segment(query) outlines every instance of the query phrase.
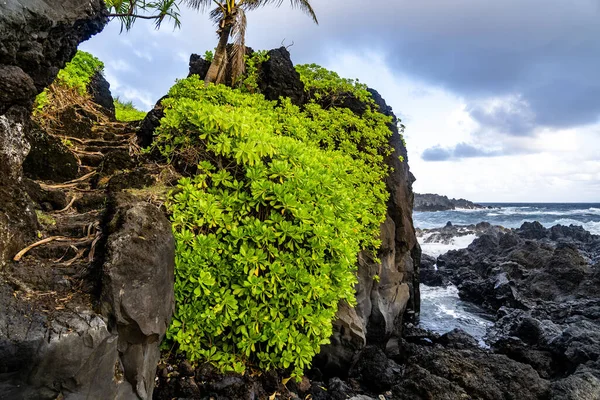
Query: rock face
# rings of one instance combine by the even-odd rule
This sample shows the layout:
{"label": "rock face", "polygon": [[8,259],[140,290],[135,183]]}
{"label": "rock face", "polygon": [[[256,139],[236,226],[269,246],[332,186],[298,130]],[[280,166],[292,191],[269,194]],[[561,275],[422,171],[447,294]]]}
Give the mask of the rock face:
{"label": "rock face", "polygon": [[101,30],[107,21],[105,8],[102,0],[93,0],[83,4],[77,0],[55,1],[42,1],[34,0],[26,2],[11,0],[0,3],[0,185],[0,259],[0,268],[22,247],[36,227],[36,220],[30,201],[21,186],[21,166],[29,150],[26,136],[30,127],[29,119],[30,107],[37,93],[41,92],[55,77],[58,72],[75,53],[78,44]]}
{"label": "rock face", "polygon": [[414,211],[442,211],[458,209],[482,209],[487,207],[485,207],[464,199],[449,199],[448,197],[435,194],[415,194]]}
{"label": "rock face", "polygon": [[[419,281],[419,271],[421,250],[416,238],[412,217],[412,207],[414,199],[412,184],[415,179],[409,170],[407,152],[396,124],[397,120],[391,109],[375,90],[369,89],[381,112],[392,117],[390,144],[395,151],[385,159],[393,171],[387,179],[386,183],[390,196],[386,221],[381,225],[381,234],[382,246],[379,251],[380,263],[376,263],[366,254],[359,255],[357,295],[357,304],[354,309],[341,304],[335,324],[331,344],[322,347],[321,352],[315,359],[315,365],[319,366],[327,376],[344,376],[353,362],[357,351],[369,344],[385,347],[389,339],[400,336],[404,319],[418,321],[420,308]],[[364,112],[365,105],[346,97],[343,103],[356,113]],[[404,161],[400,161],[401,155]]]}
{"label": "rock face", "polygon": [[164,337],[174,310],[174,257],[175,245],[170,223],[159,209],[147,203],[133,201],[125,196],[119,194],[115,202],[116,211],[109,223],[109,236],[106,248],[106,261],[103,267],[102,290],[101,298],[103,315],[109,316],[109,330],[118,335],[117,344],[120,362],[123,370],[124,380],[133,386],[134,393],[141,399],[151,399],[153,390],[156,369],[160,356],[159,344]]}
{"label": "rock face", "polygon": [[88,86],[88,90],[93,102],[101,106],[104,112],[111,120],[115,120],[115,111],[114,100],[110,91],[110,85],[101,72],[97,72],[92,78]]}

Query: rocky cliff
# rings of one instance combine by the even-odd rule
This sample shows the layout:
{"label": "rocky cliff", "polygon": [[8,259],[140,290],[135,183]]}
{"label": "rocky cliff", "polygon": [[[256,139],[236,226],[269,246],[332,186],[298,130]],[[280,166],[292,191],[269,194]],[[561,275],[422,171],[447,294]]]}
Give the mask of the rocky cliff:
{"label": "rocky cliff", "polygon": [[[112,179],[118,169],[135,166],[128,144],[133,131],[126,125],[109,123],[105,114],[91,112],[80,105],[68,106],[60,116],[60,135],[38,126],[30,118],[34,97],[47,86],[75,53],[79,43],[102,30],[108,20],[104,1],[48,0],[10,0],[0,2],[0,399],[151,399],[160,343],[168,326],[173,309],[174,242],[169,223],[161,210],[138,198],[121,194],[116,186],[123,187],[123,176]],[[104,96],[104,107],[110,108],[113,99],[106,99],[107,86],[97,76],[95,86],[104,88],[91,94],[97,99]],[[22,166],[27,157],[25,176]]]}
{"label": "rocky cliff", "polygon": [[464,199],[450,199],[446,196],[434,194],[420,194],[416,193],[414,196],[414,211],[442,211],[458,209],[481,209],[486,207],[480,205]]}

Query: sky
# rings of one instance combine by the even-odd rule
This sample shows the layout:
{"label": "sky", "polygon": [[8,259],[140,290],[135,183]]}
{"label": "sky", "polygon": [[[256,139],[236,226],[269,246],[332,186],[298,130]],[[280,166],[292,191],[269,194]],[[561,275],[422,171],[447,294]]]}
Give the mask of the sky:
{"label": "sky", "polygon": [[[417,179],[413,188],[420,193],[436,193],[482,202],[600,202],[600,0],[418,0],[311,0],[319,20],[319,25],[285,1],[280,8],[268,7],[248,13],[247,45],[257,50],[288,46],[294,63],[317,63],[347,78],[356,78],[380,92],[406,126],[405,136],[411,170]],[[104,61],[106,76],[114,96],[133,101],[140,109],[149,110],[176,80],[187,75],[190,53],[202,53],[217,46],[215,30],[207,15],[181,6],[181,29],[174,30],[166,22],[159,31],[149,21],[138,21],[130,32],[120,34],[119,21],[112,21],[103,32],[79,46]]]}

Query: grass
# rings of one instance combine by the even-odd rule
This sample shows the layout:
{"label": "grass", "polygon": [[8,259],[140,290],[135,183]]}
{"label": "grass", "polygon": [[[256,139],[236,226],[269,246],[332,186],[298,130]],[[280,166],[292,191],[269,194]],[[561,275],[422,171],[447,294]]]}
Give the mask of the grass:
{"label": "grass", "polygon": [[137,121],[142,120],[146,116],[146,112],[141,111],[135,108],[131,101],[123,102],[117,97],[114,101],[116,117],[117,120],[123,122]]}

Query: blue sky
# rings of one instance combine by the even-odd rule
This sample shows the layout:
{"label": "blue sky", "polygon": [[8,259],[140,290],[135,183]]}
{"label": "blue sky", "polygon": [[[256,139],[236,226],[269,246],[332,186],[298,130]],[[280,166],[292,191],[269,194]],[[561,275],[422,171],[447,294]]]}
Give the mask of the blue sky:
{"label": "blue sky", "polygon": [[[410,166],[417,179],[414,186],[417,192],[433,192],[480,201],[600,202],[600,0],[506,0],[495,2],[477,0],[365,1],[353,0],[312,0],[321,24],[315,26],[308,17],[284,3],[281,8],[265,8],[248,14],[247,44],[256,49],[268,49],[287,45],[295,63],[318,63],[350,78],[358,78],[381,93],[405,124]],[[128,33],[119,34],[120,27],[117,21],[111,22],[104,31],[80,47],[103,59],[113,94],[132,101],[141,108],[148,109],[164,94],[177,78],[186,77],[189,54],[201,53],[216,46],[215,28],[205,15],[182,7],[182,29],[174,31],[167,25],[157,32],[149,22],[141,21]]]}

